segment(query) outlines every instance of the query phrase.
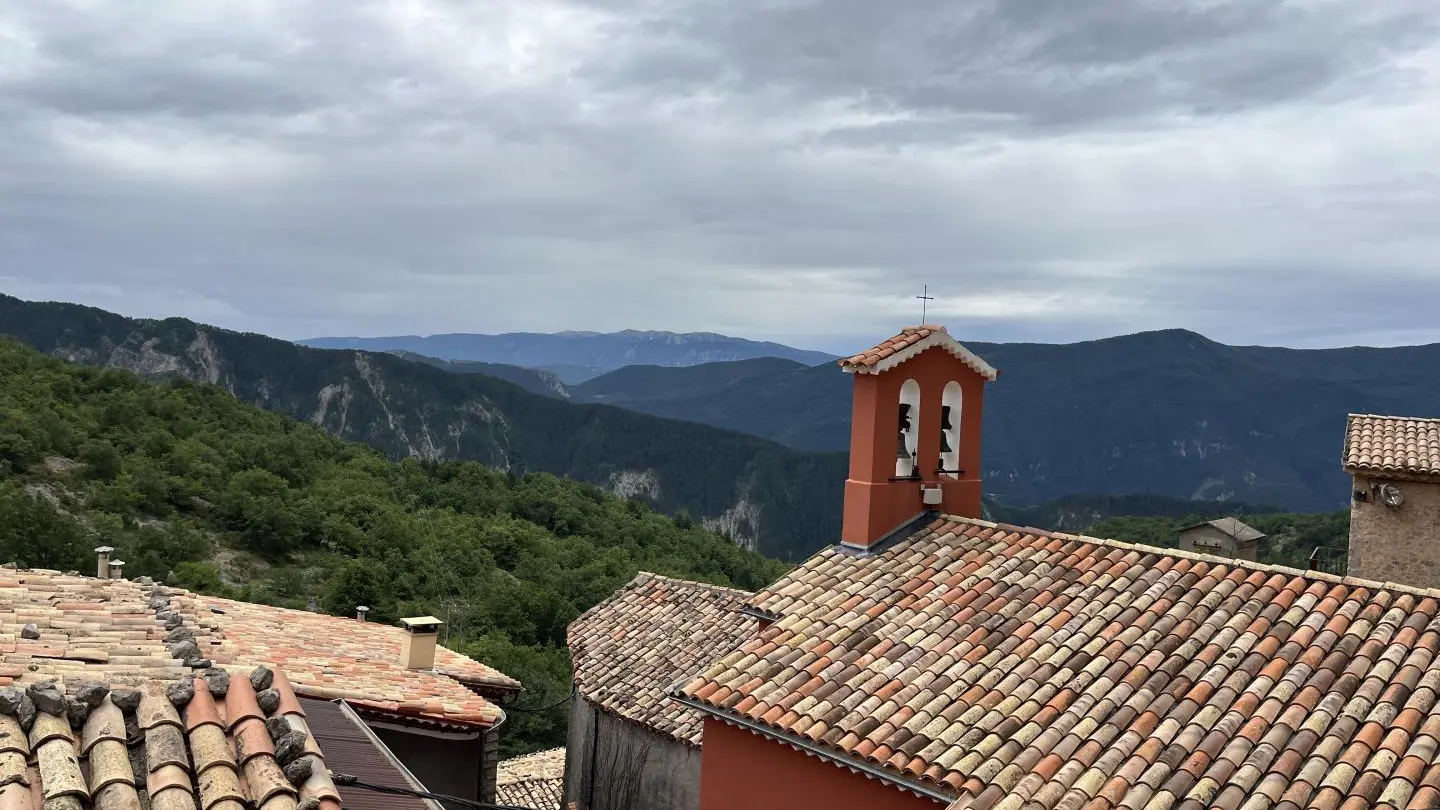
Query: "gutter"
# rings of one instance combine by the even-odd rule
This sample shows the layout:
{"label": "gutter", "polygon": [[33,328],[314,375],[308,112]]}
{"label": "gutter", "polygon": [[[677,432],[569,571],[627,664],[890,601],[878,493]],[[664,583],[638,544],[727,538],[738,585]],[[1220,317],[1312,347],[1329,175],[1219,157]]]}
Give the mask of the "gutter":
{"label": "gutter", "polygon": [[868,762],[823,748],[806,739],[724,711],[688,697],[672,693],[671,699],[727,723],[740,727],[764,737],[770,738],[799,749],[809,754],[843,768],[858,772],[882,782],[950,806],[956,797]]}
{"label": "gutter", "polygon": [[[498,791],[498,783],[497,770],[500,759],[499,746],[500,748],[499,730],[508,718],[508,714],[496,703],[501,715],[492,726],[480,735],[480,744],[482,755],[482,765],[478,776],[477,799],[484,802],[494,802]],[[495,742],[494,762],[487,762],[485,756],[487,741],[492,735]],[[490,789],[487,791],[487,783]]]}

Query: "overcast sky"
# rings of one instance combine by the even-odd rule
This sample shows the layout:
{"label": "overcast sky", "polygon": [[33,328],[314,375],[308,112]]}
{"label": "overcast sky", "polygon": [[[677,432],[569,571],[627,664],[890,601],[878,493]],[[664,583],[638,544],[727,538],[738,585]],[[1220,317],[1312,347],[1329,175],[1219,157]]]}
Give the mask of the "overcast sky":
{"label": "overcast sky", "polygon": [[1305,346],[1440,342],[1440,2],[1432,0],[221,0],[30,0],[0,4],[0,292],[82,302],[138,316],[176,315],[280,336],[642,328],[717,331],[842,351],[918,320],[922,284],[936,296],[930,318],[973,340],[1073,340],[1162,327],[1189,327],[1226,342]]}

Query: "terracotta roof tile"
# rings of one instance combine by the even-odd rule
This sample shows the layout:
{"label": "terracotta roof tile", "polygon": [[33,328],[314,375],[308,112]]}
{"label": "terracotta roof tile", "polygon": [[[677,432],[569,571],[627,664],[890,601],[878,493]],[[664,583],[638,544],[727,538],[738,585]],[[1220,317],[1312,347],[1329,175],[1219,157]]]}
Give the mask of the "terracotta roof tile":
{"label": "terracotta roof tile", "polygon": [[[777,619],[723,653],[675,694],[689,706],[796,736],[823,722],[825,735],[809,739],[838,759],[865,758],[900,784],[951,797],[955,808],[1228,808],[1432,806],[1440,788],[1440,592],[948,517],[890,548],[867,557],[827,548],[752,598],[748,605]],[[802,697],[814,673],[794,676],[798,662],[817,663],[823,655],[826,703]],[[723,696],[744,689],[759,699],[731,704]]]}
{"label": "terracotta roof tile", "polygon": [[1342,463],[1347,471],[1366,473],[1399,473],[1427,476],[1440,476],[1440,419],[1353,414],[1349,416]]}
{"label": "terracotta roof tile", "polygon": [[[328,699],[343,698],[359,709],[374,709],[464,724],[490,725],[502,716],[499,708],[475,692],[474,688],[519,689],[519,682],[486,665],[443,647],[437,647],[434,670],[407,670],[400,664],[399,653],[404,631],[399,627],[321,614],[213,598],[171,590],[179,611],[213,627],[221,642],[209,653],[218,662],[265,662],[284,671],[297,694]],[[210,608],[220,608],[224,613],[214,614]]]}
{"label": "terracotta roof tile", "polygon": [[[266,736],[265,750],[241,764],[234,751],[242,745],[224,731],[205,680],[188,675],[180,681],[127,681],[113,690],[103,680],[106,671],[98,668],[91,674],[101,678],[58,677],[33,682],[26,688],[43,691],[52,687],[67,698],[67,717],[48,713],[53,704],[37,700],[34,718],[0,715],[0,733],[5,741],[0,753],[0,773],[6,784],[0,788],[0,806],[7,810],[39,810],[43,807],[76,810],[149,807],[159,810],[202,807],[211,810],[243,810],[249,806],[294,808],[301,797],[327,795],[290,782],[274,753],[275,743],[262,719],[251,719],[243,725]],[[199,715],[184,726],[170,692],[181,681],[190,682],[194,696],[183,711]],[[311,767],[327,785],[330,777],[317,753]],[[137,686],[141,700],[123,700],[118,690]],[[307,735],[307,747],[319,749]]]}
{"label": "terracotta roof tile", "polygon": [[936,334],[945,331],[943,327],[931,325],[905,327],[898,334],[865,351],[837,361],[843,368],[872,367],[889,357]]}
{"label": "terracotta roof tile", "polygon": [[[568,637],[576,685],[582,697],[595,706],[648,727],[661,734],[698,746],[702,725],[701,714],[668,698],[668,690],[679,680],[693,674],[752,634],[757,620],[740,613],[751,593],[642,572],[629,584],[584,613],[569,626]],[[737,678],[723,696],[717,689],[705,691],[708,698],[719,702],[734,694],[736,704],[751,702],[747,684],[760,684],[758,677]],[[778,716],[786,711],[779,706],[765,706],[763,712],[775,711]],[[792,667],[787,677],[797,677]]]}
{"label": "terracotta roof tile", "polygon": [[563,797],[566,748],[556,748],[502,761],[497,765],[496,788],[496,803],[539,810],[559,810]]}
{"label": "terracotta roof tile", "polygon": [[837,361],[842,370],[863,373],[872,373],[894,363],[903,362],[914,352],[923,351],[933,346],[939,346],[949,351],[978,373],[990,380],[996,379],[998,372],[979,357],[951,337],[945,327],[934,325],[906,326],[901,332],[869,349]]}
{"label": "terracotta roof tile", "polygon": [[[103,580],[51,571],[0,567],[0,687],[56,677],[90,678],[117,685],[177,680],[210,666],[245,676],[261,663],[286,672],[296,693],[328,699],[345,698],[359,709],[412,715],[421,719],[473,726],[490,726],[502,715],[501,710],[475,690],[520,688],[517,682],[491,668],[445,648],[438,648],[434,671],[407,670],[398,663],[402,628],[307,612],[206,597],[183,590],[127,580]],[[20,630],[30,623],[37,627],[39,639],[25,639]]]}

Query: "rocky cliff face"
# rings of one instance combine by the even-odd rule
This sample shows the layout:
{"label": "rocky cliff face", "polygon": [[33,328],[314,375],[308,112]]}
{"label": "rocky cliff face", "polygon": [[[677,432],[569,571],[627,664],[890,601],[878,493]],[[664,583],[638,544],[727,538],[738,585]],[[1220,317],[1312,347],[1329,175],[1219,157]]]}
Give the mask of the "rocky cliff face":
{"label": "rocky cliff face", "polygon": [[[469,458],[515,473],[548,472],[586,481],[626,497],[644,500],[664,511],[685,513],[726,533],[741,544],[774,557],[795,559],[831,542],[838,533],[841,487],[846,472],[843,454],[803,454],[762,439],[702,425],[663,419],[601,405],[577,405],[478,373],[454,373],[385,353],[311,349],[258,335],[230,332],[179,319],[141,321],[75,305],[30,303],[0,295],[0,331],[47,353],[75,362],[124,369],[154,379],[177,376],[216,385],[240,399],[312,423],[337,436],[365,442],[396,458]],[[785,481],[785,486],[763,485],[772,480]]]}
{"label": "rocky cliff face", "polygon": [[[504,468],[508,458],[508,424],[495,403],[479,393],[448,400],[451,407],[408,407],[399,391],[391,389],[388,359],[361,352],[336,352],[332,358],[301,354],[288,358],[286,373],[268,372],[256,364],[235,362],[231,351],[272,352],[283,359],[286,343],[250,335],[241,335],[186,322],[169,321],[133,323],[130,329],[89,339],[76,335],[39,349],[73,362],[127,370],[151,379],[178,377],[213,384],[242,399],[308,421],[336,435],[374,444],[393,456],[428,459],[471,458]],[[313,392],[296,385],[295,372],[305,365],[317,365]]]}

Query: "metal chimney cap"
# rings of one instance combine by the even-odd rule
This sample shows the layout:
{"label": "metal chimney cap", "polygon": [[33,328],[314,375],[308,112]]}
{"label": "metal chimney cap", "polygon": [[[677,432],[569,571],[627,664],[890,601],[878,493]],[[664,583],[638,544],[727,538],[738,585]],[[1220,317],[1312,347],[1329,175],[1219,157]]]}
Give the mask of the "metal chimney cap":
{"label": "metal chimney cap", "polygon": [[109,562],[110,567],[121,567],[125,565],[125,562],[117,559]]}
{"label": "metal chimney cap", "polygon": [[95,553],[100,554],[108,554],[116,550],[112,547],[108,546],[99,546],[94,549]]}

